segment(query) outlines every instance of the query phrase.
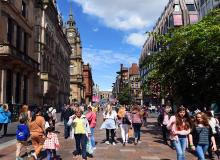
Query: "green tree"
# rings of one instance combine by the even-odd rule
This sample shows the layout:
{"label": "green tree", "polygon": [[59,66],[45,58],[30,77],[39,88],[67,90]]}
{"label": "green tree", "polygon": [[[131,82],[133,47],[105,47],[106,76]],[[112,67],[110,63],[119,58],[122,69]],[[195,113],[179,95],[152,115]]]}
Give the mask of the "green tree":
{"label": "green tree", "polygon": [[121,90],[123,91],[119,94],[118,99],[120,104],[124,105],[128,105],[132,103],[132,97],[130,93],[130,89],[128,85],[127,85]]}
{"label": "green tree", "polygon": [[144,87],[150,89],[149,84],[152,79],[161,85],[162,91],[161,89],[163,95],[170,94],[177,103],[185,103],[185,104],[201,106],[208,105],[213,101],[220,101],[220,29],[220,9],[218,9],[213,11],[201,21],[196,24],[188,26],[170,30],[167,34],[163,35],[156,35],[158,41],[161,42],[161,51],[155,54],[149,58],[145,65],[154,65],[153,69],[149,75]]}

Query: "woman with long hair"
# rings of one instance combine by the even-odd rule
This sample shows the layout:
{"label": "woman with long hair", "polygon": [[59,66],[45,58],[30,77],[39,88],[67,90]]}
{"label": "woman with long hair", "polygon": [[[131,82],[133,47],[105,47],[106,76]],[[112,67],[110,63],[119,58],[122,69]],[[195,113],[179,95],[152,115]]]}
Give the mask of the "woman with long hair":
{"label": "woman with long hair", "polygon": [[142,115],[143,115],[139,106],[135,105],[134,105],[132,109],[131,116],[132,126],[134,130],[135,141],[134,142],[135,146],[137,143],[141,143],[140,138],[141,135],[140,135],[142,123],[143,122]]}
{"label": "woman with long hair", "polygon": [[208,120],[208,119],[205,113],[201,112],[200,112],[196,114],[196,116],[195,123],[191,133],[190,132],[189,139],[189,143],[192,150],[196,151],[197,156],[199,160],[205,160],[205,154],[210,146],[212,146],[212,150],[214,151],[218,150],[217,149],[214,136],[213,137],[213,132]]}
{"label": "woman with long hair", "polygon": [[123,145],[124,147],[127,142],[128,144],[128,137],[129,125],[131,125],[131,120],[130,115],[124,106],[121,106],[119,109],[118,114],[118,118],[120,126],[121,132],[121,136],[123,141]]}
{"label": "woman with long hair", "polygon": [[33,113],[32,116],[31,121],[29,123],[29,127],[31,136],[32,144],[34,148],[35,152],[31,155],[33,155],[36,160],[37,158],[37,157],[41,151],[43,147],[46,136],[45,138],[45,121],[43,117],[42,118],[40,110],[39,108],[35,108]]}
{"label": "woman with long hair", "polygon": [[177,160],[185,160],[185,152],[187,145],[187,136],[190,132],[191,125],[191,121],[189,116],[187,112],[185,107],[182,106],[177,109],[177,112],[175,116],[171,116],[171,117],[167,125],[167,129],[170,130],[170,138],[176,150],[177,156]]}
{"label": "woman with long hair", "polygon": [[103,119],[104,121],[102,125],[101,124],[101,129],[106,129],[106,139],[105,143],[107,144],[111,144],[109,142],[109,132],[111,132],[111,135],[112,145],[116,145],[114,137],[115,137],[115,133],[116,125],[117,115],[116,111],[112,109],[112,105],[110,104],[108,104],[106,108],[105,112],[103,112]]}

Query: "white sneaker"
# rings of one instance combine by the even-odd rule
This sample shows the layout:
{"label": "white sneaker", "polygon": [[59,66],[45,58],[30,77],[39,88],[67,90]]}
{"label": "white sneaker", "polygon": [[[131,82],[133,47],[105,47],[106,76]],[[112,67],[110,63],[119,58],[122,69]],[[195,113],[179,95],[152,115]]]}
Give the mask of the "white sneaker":
{"label": "white sneaker", "polygon": [[114,143],[113,141],[112,145],[116,145],[115,141]]}
{"label": "white sneaker", "polygon": [[110,144],[109,141],[105,141],[105,143],[109,145]]}
{"label": "white sneaker", "polygon": [[93,150],[96,150],[96,147],[93,147]]}
{"label": "white sneaker", "polygon": [[138,143],[139,144],[141,144],[143,142],[139,140]]}

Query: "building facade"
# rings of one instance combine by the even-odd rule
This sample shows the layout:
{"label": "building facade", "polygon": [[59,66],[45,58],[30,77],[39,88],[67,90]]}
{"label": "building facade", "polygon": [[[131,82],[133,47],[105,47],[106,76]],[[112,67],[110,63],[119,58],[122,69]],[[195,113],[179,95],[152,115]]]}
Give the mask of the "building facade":
{"label": "building facade", "polygon": [[83,81],[85,90],[85,94],[84,96],[85,102],[83,103],[90,104],[88,103],[92,102],[93,90],[93,85],[92,72],[91,67],[88,63],[87,65],[83,65]]}
{"label": "building facade", "polygon": [[[39,77],[37,74],[39,71],[39,65],[38,58],[33,49],[34,47],[34,0],[22,0],[18,1],[6,0],[4,1],[0,1],[0,79],[1,83],[0,88],[0,103],[8,103],[10,107],[15,107],[11,110],[15,109],[19,110],[16,106],[23,104],[28,104],[30,105],[39,104],[41,98],[40,96]],[[13,112],[14,117],[15,112]]]}
{"label": "building facade", "polygon": [[[198,15],[197,6],[196,8],[197,1],[195,0],[170,0],[166,6],[164,10],[153,28],[152,32],[154,33],[163,34],[167,33],[170,28],[177,27],[185,26],[185,25],[197,23],[198,19]],[[158,52],[161,48],[160,43],[156,41],[154,36],[150,34],[148,38],[145,42],[143,46],[141,55],[139,59],[139,63],[141,80],[141,86],[147,78],[148,74],[151,70],[153,66],[148,66],[144,65],[150,56]],[[148,101],[145,96],[143,92],[144,100],[144,101]]]}
{"label": "building facade", "polygon": [[69,101],[70,85],[69,87],[70,81],[69,72],[70,56],[72,52],[71,47],[63,31],[62,20],[59,15],[57,10],[56,1],[54,0],[37,0],[35,4],[35,37],[35,53],[38,57],[38,61],[40,64],[40,87],[42,91],[41,95],[42,97],[42,104],[49,104],[53,105],[59,109],[64,103],[68,103]]}
{"label": "building facade", "polygon": [[129,83],[131,95],[133,99],[133,102],[137,104],[141,104],[142,96],[142,94],[140,86],[140,79],[139,68],[137,64],[135,63],[133,63],[131,67],[129,69]]}
{"label": "building facade", "polygon": [[85,95],[84,91],[83,78],[83,68],[82,53],[82,49],[80,35],[78,30],[77,30],[75,21],[73,16],[72,9],[70,11],[69,18],[67,22],[67,26],[65,26],[64,31],[67,37],[72,49],[72,52],[70,58],[70,67],[69,65],[70,71],[70,102],[76,102],[81,103],[81,100],[85,98],[84,95]]}
{"label": "building facade", "polygon": [[206,15],[207,15],[209,11],[215,8],[219,8],[220,6],[220,0],[198,0],[198,4],[199,18],[201,19]]}

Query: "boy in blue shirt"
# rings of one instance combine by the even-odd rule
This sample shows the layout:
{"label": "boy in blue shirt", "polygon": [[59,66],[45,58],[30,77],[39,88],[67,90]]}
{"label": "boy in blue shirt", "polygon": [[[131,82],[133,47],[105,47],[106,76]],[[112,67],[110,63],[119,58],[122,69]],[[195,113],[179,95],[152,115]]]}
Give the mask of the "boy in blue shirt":
{"label": "boy in blue shirt", "polygon": [[20,124],[17,126],[16,135],[17,142],[16,147],[17,147],[16,152],[16,160],[22,160],[22,158],[20,156],[21,151],[22,147],[27,146],[27,141],[30,135],[30,132],[28,127],[25,122],[26,122],[25,119],[21,118],[23,119],[20,119]]}

